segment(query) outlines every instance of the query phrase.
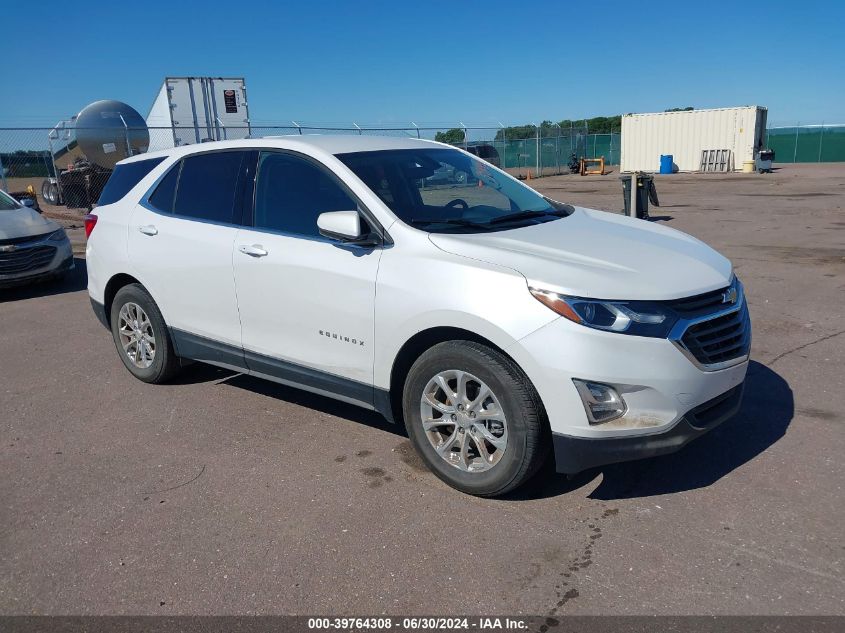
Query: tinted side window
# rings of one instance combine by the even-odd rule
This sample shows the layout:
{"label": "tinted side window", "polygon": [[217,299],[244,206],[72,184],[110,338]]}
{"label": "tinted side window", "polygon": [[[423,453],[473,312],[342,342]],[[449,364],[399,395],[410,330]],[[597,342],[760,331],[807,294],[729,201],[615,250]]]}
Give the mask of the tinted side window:
{"label": "tinted side window", "polygon": [[148,200],[151,205],[157,209],[168,213],[172,213],[174,204],[177,184],[182,163],[180,161],[172,167],[159,183],[155,190]]}
{"label": "tinted side window", "polygon": [[111,174],[98,200],[99,205],[111,204],[120,200],[137,184],[166,158],[161,157],[117,165]]}
{"label": "tinted side window", "polygon": [[356,209],[357,205],[336,181],[323,170],[304,159],[281,153],[264,152],[260,154],[256,185],[254,226],[302,236],[318,236],[317,216],[323,212]]}
{"label": "tinted side window", "polygon": [[235,223],[234,217],[237,185],[242,162],[247,152],[241,151],[225,151],[192,155],[183,159],[174,206],[174,210],[176,214],[214,222]]}

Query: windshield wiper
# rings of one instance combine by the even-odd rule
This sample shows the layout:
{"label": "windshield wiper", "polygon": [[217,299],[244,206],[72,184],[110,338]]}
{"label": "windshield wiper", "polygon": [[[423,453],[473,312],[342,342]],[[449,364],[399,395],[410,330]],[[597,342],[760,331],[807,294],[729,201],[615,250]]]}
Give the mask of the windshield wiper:
{"label": "windshield wiper", "polygon": [[491,225],[505,222],[522,220],[546,216],[550,216],[561,217],[562,213],[553,210],[541,211],[533,210],[535,211],[521,211],[494,218],[489,221]]}
{"label": "windshield wiper", "polygon": [[414,224],[447,224],[459,226],[463,226],[477,228],[489,228],[489,224],[476,222],[460,218],[447,218],[443,219],[437,218],[422,218],[418,219],[413,219],[409,220],[409,223]]}

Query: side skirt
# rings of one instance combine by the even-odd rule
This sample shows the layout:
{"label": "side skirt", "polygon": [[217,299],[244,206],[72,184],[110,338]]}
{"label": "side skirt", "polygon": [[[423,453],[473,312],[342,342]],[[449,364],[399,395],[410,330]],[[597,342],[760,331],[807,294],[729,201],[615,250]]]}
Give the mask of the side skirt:
{"label": "side skirt", "polygon": [[353,380],[279,359],[263,355],[235,346],[223,343],[174,328],[169,328],[178,356],[207,363],[304,390],[379,412],[389,421],[394,422],[388,391]]}

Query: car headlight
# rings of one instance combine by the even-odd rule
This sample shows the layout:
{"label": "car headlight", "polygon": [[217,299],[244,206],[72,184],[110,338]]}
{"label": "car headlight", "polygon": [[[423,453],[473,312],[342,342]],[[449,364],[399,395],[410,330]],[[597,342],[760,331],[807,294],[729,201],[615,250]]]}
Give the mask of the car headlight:
{"label": "car headlight", "polygon": [[667,336],[677,318],[672,312],[653,302],[643,301],[605,301],[574,297],[535,288],[529,288],[532,296],[558,314],[576,323],[596,329],[633,335],[662,338]]}
{"label": "car headlight", "polygon": [[51,241],[55,241],[59,242],[68,239],[64,229],[58,229],[49,235],[47,239]]}

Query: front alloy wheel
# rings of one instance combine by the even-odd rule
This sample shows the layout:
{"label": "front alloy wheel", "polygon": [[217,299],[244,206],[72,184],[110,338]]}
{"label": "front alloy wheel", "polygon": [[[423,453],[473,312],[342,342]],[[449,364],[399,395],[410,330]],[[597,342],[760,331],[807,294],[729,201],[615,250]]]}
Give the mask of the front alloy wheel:
{"label": "front alloy wheel", "polygon": [[476,341],[454,340],[436,344],[421,354],[410,368],[403,386],[402,408],[405,425],[411,443],[434,474],[454,488],[473,495],[490,497],[504,494],[526,482],[541,466],[549,450],[545,413],[538,395],[522,370],[500,351]]}
{"label": "front alloy wheel", "polygon": [[420,413],[426,437],[439,456],[452,466],[462,471],[479,472],[490,469],[499,462],[507,449],[508,439],[507,419],[498,399],[489,386],[480,379],[467,372],[453,369],[441,372],[431,378],[424,390],[420,402]]}

